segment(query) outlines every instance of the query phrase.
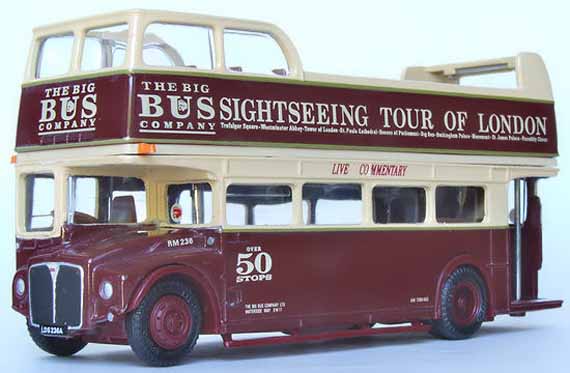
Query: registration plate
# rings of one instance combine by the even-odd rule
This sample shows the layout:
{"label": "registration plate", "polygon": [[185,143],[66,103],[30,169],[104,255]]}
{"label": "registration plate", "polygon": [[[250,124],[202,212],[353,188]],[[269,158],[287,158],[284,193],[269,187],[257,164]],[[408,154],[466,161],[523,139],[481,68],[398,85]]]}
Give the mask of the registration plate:
{"label": "registration plate", "polygon": [[59,337],[63,337],[67,335],[67,326],[47,326],[43,325],[41,326],[40,327],[40,333],[45,336]]}

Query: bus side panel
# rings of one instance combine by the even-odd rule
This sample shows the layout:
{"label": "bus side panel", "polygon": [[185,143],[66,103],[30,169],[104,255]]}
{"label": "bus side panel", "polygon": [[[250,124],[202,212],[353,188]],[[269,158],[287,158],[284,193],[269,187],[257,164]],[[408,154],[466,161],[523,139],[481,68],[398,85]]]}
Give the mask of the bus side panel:
{"label": "bus side panel", "polygon": [[497,230],[492,232],[492,261],[490,267],[493,281],[492,286],[492,290],[494,298],[493,304],[495,314],[507,313],[509,308],[511,293],[511,272],[510,267],[511,263],[510,256],[511,251],[510,249],[509,230]]}
{"label": "bus side panel", "polygon": [[16,140],[16,147],[21,148],[35,146],[55,146],[77,144],[83,144],[94,141],[115,141],[128,137],[128,121],[129,113],[126,109],[131,98],[130,91],[132,77],[122,74],[29,86],[22,89]]}
{"label": "bus side panel", "polygon": [[[459,256],[472,258],[472,264],[481,270],[485,278],[492,279],[493,272],[499,277],[487,286],[505,288],[505,275],[499,268],[494,272],[492,254],[494,245],[504,245],[506,233],[486,229],[470,230],[318,231],[290,231],[284,232],[258,231],[224,232],[224,250],[228,294],[227,313],[229,328],[232,332],[281,330],[372,322],[400,322],[433,318],[438,280],[447,264]],[[504,307],[504,293],[494,293]],[[495,257],[500,258],[500,249]]]}

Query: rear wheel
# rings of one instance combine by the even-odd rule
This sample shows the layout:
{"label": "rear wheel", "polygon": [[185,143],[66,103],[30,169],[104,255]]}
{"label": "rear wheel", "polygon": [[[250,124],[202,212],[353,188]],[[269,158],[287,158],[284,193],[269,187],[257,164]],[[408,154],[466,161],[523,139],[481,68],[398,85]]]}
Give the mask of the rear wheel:
{"label": "rear wheel", "polygon": [[488,306],[486,288],[482,279],[475,269],[468,267],[460,267],[449,276],[444,285],[441,291],[441,319],[433,321],[431,333],[439,337],[452,340],[465,339],[470,337],[479,330],[485,318]]}
{"label": "rear wheel", "polygon": [[47,337],[41,334],[38,328],[28,326],[28,330],[31,337],[34,342],[38,347],[47,352],[54,355],[64,357],[73,355],[83,349],[88,344],[79,338],[69,338]]}
{"label": "rear wheel", "polygon": [[152,288],[135,311],[128,315],[126,325],[129,343],[136,355],[147,364],[153,366],[169,366],[175,364],[192,350],[197,340],[201,325],[201,309],[197,298],[191,289],[182,281],[178,279],[169,279],[160,282]]}

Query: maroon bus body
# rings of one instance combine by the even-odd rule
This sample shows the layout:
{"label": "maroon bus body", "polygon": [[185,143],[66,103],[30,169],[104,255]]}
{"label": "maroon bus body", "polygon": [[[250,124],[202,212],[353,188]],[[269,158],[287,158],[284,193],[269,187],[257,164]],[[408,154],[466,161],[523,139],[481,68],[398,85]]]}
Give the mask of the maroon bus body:
{"label": "maroon bus body", "polygon": [[[17,260],[18,270],[16,276],[25,276],[28,266],[42,262],[62,262],[80,265],[94,275],[86,277],[84,324],[81,330],[74,332],[90,342],[127,344],[127,339],[123,325],[125,315],[135,309],[151,286],[161,279],[174,274],[187,276],[198,293],[203,308],[204,318],[202,333],[228,335],[232,333],[307,330],[375,323],[417,323],[438,318],[438,296],[443,282],[452,271],[463,265],[475,267],[486,282],[489,298],[487,321],[498,315],[560,306],[560,302],[536,304],[530,301],[525,305],[511,302],[511,244],[508,230],[500,229],[421,231],[278,232],[249,232],[221,233],[220,229],[176,229],[164,236],[150,237],[140,228],[66,226],[64,240],[18,240]],[[273,257],[272,281],[235,284],[236,255],[250,246],[260,246]],[[120,285],[120,291],[110,301],[103,301],[97,294],[96,286],[102,278],[110,278]],[[266,315],[245,314],[244,304],[281,303],[283,310]],[[166,240],[192,236],[194,242],[191,247],[173,248],[167,246]],[[14,309],[28,317],[27,297],[20,300],[14,297]],[[113,322],[106,322],[109,311],[116,316]],[[424,298],[425,302],[411,303],[410,298]],[[211,246],[207,244],[208,236],[216,240]],[[127,279],[118,278],[128,272]]]}
{"label": "maroon bus body", "polygon": [[[397,327],[388,331],[429,330],[428,321],[440,318],[440,294],[443,284],[452,272],[462,266],[473,267],[484,281],[488,298],[487,321],[500,314],[520,315],[527,311],[559,307],[562,301],[539,301],[535,290],[527,286],[525,301],[513,301],[512,232],[507,228],[404,230],[355,229],[351,230],[225,231],[221,227],[170,229],[165,235],[148,235],[156,226],[64,225],[61,237],[48,239],[17,239],[17,271],[14,279],[27,278],[30,265],[46,262],[61,262],[79,265],[85,272],[81,329],[69,332],[89,342],[126,344],[125,317],[138,306],[148,292],[159,280],[172,276],[186,279],[197,293],[203,311],[202,334],[222,334],[227,347],[382,333],[373,329],[337,330],[341,327],[365,326],[375,323],[412,323],[408,329]],[[16,147],[21,151],[62,146],[83,146],[114,142],[225,144],[268,146],[342,147],[366,150],[374,149],[484,154],[493,153],[532,154],[543,157],[557,155],[556,130],[553,103],[517,101],[497,98],[481,98],[344,87],[310,86],[289,81],[273,82],[194,76],[173,76],[153,74],[129,74],[27,87],[23,88]],[[264,99],[287,102],[317,101],[326,104],[366,105],[369,117],[368,130],[382,130],[379,107],[404,107],[431,110],[437,127],[428,133],[443,132],[441,119],[449,112],[466,112],[469,118],[464,134],[476,134],[478,115],[503,114],[544,118],[547,133],[538,143],[503,140],[458,140],[452,137],[395,135],[391,136],[374,136],[358,131],[304,133],[222,128],[220,100],[224,97],[243,99]],[[185,96],[181,88],[186,81],[209,89],[191,93],[193,106],[201,96],[213,108],[214,116],[205,123],[198,123],[196,104],[183,129],[160,127],[158,132],[144,122],[141,94],[155,94],[165,103],[170,95]],[[63,123],[58,113],[51,123],[42,119],[41,101],[54,93],[48,89],[77,86],[84,87],[91,84],[91,88],[76,94],[79,103],[90,94],[96,94],[96,115],[82,123],[77,111],[76,123]],[[248,247],[260,247],[272,257],[271,281],[236,282],[236,258]],[[285,331],[292,336],[255,342],[233,341],[233,333]],[[97,295],[101,279],[111,279],[118,289],[107,302]],[[29,318],[28,295],[13,298],[13,308]],[[526,257],[524,274],[537,270],[540,258]],[[175,119],[167,110],[152,119],[160,126]],[[173,82],[172,91],[145,90],[143,82],[153,82],[164,88]],[[192,238],[190,246],[169,247],[168,240]],[[540,237],[539,219],[527,234],[528,239]],[[303,330],[319,330],[324,332],[303,334]],[[206,137],[201,131],[213,132]]]}

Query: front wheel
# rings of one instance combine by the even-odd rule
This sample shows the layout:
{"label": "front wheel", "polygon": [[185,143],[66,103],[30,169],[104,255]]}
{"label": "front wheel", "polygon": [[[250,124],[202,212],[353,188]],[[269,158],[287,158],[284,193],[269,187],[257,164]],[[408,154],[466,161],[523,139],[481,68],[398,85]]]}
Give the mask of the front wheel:
{"label": "front wheel", "polygon": [[201,325],[201,308],[197,298],[193,292],[181,279],[166,279],[153,286],[141,303],[127,318],[126,327],[129,344],[137,356],[147,364],[153,366],[169,366],[174,365],[192,350],[197,340]]}
{"label": "front wheel", "polygon": [[460,267],[452,273],[446,281],[441,291],[441,319],[433,321],[431,333],[436,336],[452,340],[456,340],[469,338],[479,330],[486,316],[488,304],[486,288],[482,279],[475,269],[468,267]]}
{"label": "front wheel", "polygon": [[28,326],[29,334],[36,345],[43,350],[53,355],[64,357],[73,355],[83,349],[88,344],[79,338],[70,338],[48,337],[41,334],[38,328]]}

